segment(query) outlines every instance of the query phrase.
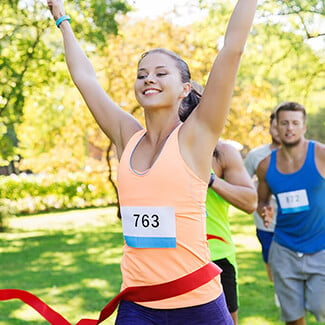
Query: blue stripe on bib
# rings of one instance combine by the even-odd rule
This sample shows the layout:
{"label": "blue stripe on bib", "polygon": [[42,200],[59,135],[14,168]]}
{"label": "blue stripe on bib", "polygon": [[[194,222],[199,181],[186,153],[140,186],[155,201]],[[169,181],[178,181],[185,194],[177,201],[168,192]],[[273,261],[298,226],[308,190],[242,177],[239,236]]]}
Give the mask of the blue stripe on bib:
{"label": "blue stripe on bib", "polygon": [[281,210],[283,214],[296,213],[304,211],[308,211],[310,209],[308,204],[304,206],[295,207],[285,208],[281,208]]}
{"label": "blue stripe on bib", "polygon": [[124,236],[126,243],[129,247],[138,248],[176,248],[176,238],[174,237],[142,237],[128,236]]}

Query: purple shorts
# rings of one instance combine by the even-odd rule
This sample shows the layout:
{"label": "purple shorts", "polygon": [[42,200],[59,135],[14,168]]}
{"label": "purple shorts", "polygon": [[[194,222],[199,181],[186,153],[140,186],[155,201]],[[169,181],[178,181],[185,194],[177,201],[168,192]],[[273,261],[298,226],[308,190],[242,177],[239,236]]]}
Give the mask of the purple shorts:
{"label": "purple shorts", "polygon": [[129,301],[122,301],[119,306],[118,313],[115,324],[118,325],[176,325],[182,324],[191,325],[233,325],[232,319],[225,302],[224,293],[216,299],[206,304],[186,308],[168,309],[154,309],[145,307]]}

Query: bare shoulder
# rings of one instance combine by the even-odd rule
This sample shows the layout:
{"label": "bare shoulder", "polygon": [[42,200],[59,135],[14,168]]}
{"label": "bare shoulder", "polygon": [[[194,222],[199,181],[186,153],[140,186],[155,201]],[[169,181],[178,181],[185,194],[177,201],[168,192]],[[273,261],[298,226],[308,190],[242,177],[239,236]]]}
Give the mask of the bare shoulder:
{"label": "bare shoulder", "polygon": [[256,175],[257,175],[259,179],[263,179],[265,176],[265,175],[270,163],[270,155],[268,155],[262,160],[261,161],[258,165],[256,171]]}
{"label": "bare shoulder", "polygon": [[325,159],[325,144],[318,142],[316,142],[316,155],[322,159]]}
{"label": "bare shoulder", "polygon": [[217,150],[225,156],[225,158],[229,157],[230,158],[234,157],[241,158],[240,152],[232,145],[224,141],[220,140],[219,139],[217,146],[216,145]]}
{"label": "bare shoulder", "polygon": [[316,161],[317,167],[322,176],[325,177],[325,144],[324,144],[317,142],[316,143],[315,151]]}
{"label": "bare shoulder", "polygon": [[216,148],[218,152],[218,159],[222,164],[224,168],[228,167],[229,168],[234,167],[239,165],[243,165],[243,160],[239,151],[232,145],[224,141],[220,140],[219,140],[217,145]]}

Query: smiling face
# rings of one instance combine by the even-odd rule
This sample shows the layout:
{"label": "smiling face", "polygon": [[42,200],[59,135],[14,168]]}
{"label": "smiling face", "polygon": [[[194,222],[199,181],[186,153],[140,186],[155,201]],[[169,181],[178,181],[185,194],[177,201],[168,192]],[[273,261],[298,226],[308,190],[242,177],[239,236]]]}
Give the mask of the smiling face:
{"label": "smiling face", "polygon": [[284,111],[286,110],[278,112],[277,122],[277,126],[279,135],[282,145],[289,147],[297,146],[303,138],[306,131],[305,119],[303,112],[299,111]]}
{"label": "smiling face", "polygon": [[181,74],[175,59],[164,53],[158,52],[152,52],[144,56],[139,63],[138,67],[137,76],[134,87],[136,99],[143,108],[159,108],[174,107],[178,109],[181,100],[188,94],[189,86],[181,80]]}

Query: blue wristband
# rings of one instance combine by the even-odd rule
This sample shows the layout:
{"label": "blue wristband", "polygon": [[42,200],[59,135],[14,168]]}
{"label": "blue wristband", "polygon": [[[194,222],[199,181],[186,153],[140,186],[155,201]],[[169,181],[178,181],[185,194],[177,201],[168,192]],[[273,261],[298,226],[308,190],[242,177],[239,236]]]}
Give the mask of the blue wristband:
{"label": "blue wristband", "polygon": [[63,21],[68,20],[70,24],[71,19],[70,16],[66,15],[64,15],[60,17],[55,21],[57,22],[55,22],[57,27],[60,28],[59,26]]}

